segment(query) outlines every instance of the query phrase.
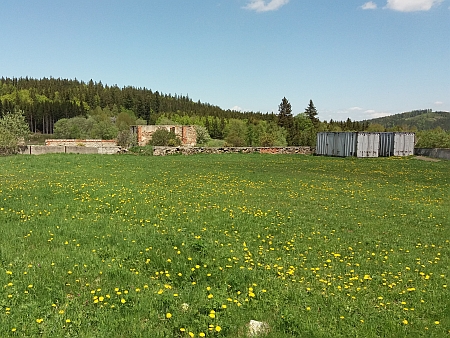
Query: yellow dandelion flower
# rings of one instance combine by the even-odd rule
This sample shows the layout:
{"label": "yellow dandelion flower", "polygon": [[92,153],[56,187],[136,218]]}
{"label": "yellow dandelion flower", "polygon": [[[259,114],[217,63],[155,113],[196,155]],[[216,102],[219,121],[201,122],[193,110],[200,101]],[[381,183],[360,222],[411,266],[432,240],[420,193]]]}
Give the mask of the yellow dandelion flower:
{"label": "yellow dandelion flower", "polygon": [[169,319],[173,316],[172,315],[171,313],[166,313],[166,318]]}

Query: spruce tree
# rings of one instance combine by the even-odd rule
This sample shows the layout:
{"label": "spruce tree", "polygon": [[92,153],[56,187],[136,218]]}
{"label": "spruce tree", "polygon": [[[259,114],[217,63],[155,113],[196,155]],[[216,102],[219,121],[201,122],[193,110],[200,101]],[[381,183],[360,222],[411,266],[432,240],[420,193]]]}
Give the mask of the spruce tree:
{"label": "spruce tree", "polygon": [[314,105],[312,100],[310,100],[309,104],[305,111],[305,113],[309,118],[315,127],[316,126],[318,125],[319,119],[316,117],[318,114],[317,110]]}
{"label": "spruce tree", "polygon": [[287,139],[288,145],[293,145],[293,141],[295,137],[294,121],[293,118],[291,105],[288,100],[284,97],[283,98],[278,108],[279,113],[278,116],[278,125],[282,127],[286,130],[287,134]]}

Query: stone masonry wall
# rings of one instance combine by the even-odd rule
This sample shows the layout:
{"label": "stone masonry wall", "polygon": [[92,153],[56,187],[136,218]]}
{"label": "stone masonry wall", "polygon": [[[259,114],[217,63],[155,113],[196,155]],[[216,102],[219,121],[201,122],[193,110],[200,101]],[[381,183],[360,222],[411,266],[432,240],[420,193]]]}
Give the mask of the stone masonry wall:
{"label": "stone masonry wall", "polygon": [[296,147],[213,147],[169,147],[155,146],[153,150],[153,156],[161,156],[179,154],[187,155],[200,154],[215,154],[238,153],[250,153],[273,154],[313,154],[314,150],[310,147],[306,146]]}
{"label": "stone masonry wall", "polygon": [[131,131],[137,135],[138,146],[143,146],[147,145],[150,141],[153,133],[157,130],[162,128],[170,131],[174,131],[175,135],[180,139],[183,146],[195,146],[196,142],[197,134],[194,126],[170,125],[140,125],[136,126],[131,126]]}

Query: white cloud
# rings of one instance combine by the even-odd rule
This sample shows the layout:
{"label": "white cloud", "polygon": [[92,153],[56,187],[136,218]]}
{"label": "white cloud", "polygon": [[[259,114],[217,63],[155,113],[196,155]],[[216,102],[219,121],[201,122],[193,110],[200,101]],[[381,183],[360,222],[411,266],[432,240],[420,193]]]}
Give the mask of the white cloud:
{"label": "white cloud", "polygon": [[267,2],[268,1],[262,0],[250,0],[250,1],[244,8],[258,12],[260,12],[273,11],[278,9],[289,2],[289,0],[271,0]]}
{"label": "white cloud", "polygon": [[441,101],[437,101],[433,103],[436,105],[443,105],[443,102]]}
{"label": "white cloud", "polygon": [[363,109],[359,107],[352,107],[351,106],[350,111],[362,111]]}
{"label": "white cloud", "polygon": [[429,10],[434,6],[438,5],[444,0],[388,0],[387,3],[386,8],[402,12],[425,11]]}
{"label": "white cloud", "polygon": [[370,1],[361,6],[362,9],[365,10],[370,10],[377,9],[377,4],[372,1]]}
{"label": "white cloud", "polygon": [[237,106],[232,107],[231,110],[236,111],[242,111],[242,108],[236,105]]}

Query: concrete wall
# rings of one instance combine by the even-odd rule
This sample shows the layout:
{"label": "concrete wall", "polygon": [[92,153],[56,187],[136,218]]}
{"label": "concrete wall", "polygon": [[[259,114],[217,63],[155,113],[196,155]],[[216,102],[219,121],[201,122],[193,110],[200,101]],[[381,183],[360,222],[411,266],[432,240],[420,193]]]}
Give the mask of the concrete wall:
{"label": "concrete wall", "polygon": [[30,150],[30,154],[34,155],[38,155],[52,153],[64,153],[65,151],[65,147],[63,146],[55,146],[51,147],[35,145],[31,145],[33,146],[29,146]]}
{"label": "concrete wall", "polygon": [[45,145],[48,146],[75,146],[94,147],[98,148],[103,147],[117,147],[117,144],[115,140],[88,139],[46,139],[45,141]]}
{"label": "concrete wall", "polygon": [[66,153],[85,154],[98,154],[98,149],[100,148],[95,147],[77,146],[67,146],[65,147],[65,151]]}
{"label": "concrete wall", "polygon": [[37,155],[55,153],[65,153],[88,154],[116,154],[122,152],[122,148],[118,146],[112,147],[99,147],[71,146],[48,146],[34,145],[24,146],[20,153],[23,154],[33,155]]}
{"label": "concrete wall", "polygon": [[309,147],[216,147],[169,147],[155,146],[153,149],[153,156],[161,156],[177,154],[189,155],[198,154],[214,154],[237,153],[258,153],[265,154],[263,153],[274,154],[312,154],[314,150]]}
{"label": "concrete wall", "polygon": [[434,158],[438,158],[450,160],[450,148],[415,148],[414,153],[415,155],[432,157]]}
{"label": "concrete wall", "polygon": [[196,142],[197,134],[194,126],[168,125],[140,125],[136,126],[131,126],[131,131],[137,135],[137,141],[139,146],[143,146],[147,145],[150,141],[154,132],[159,129],[165,129],[169,131],[174,131],[176,136],[180,139],[183,146],[195,146]]}

